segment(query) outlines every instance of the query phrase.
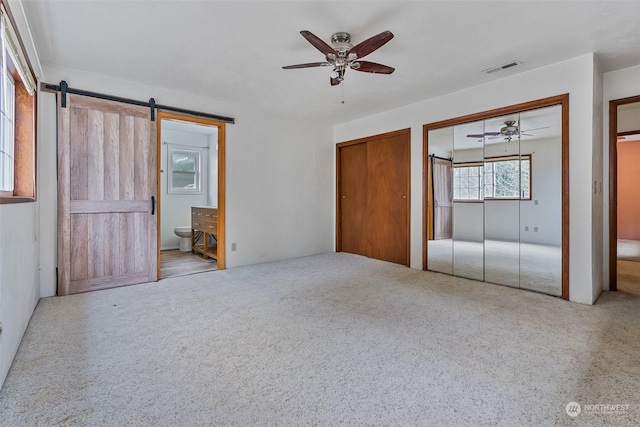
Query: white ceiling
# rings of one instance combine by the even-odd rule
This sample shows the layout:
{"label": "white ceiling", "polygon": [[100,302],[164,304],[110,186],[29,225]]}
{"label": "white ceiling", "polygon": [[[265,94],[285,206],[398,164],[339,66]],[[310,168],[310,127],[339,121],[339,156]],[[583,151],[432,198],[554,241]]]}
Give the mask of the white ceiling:
{"label": "white ceiling", "polygon": [[[268,111],[297,118],[307,118],[336,124],[501,78],[592,52],[596,53],[605,72],[640,64],[639,1],[301,1],[66,1],[22,0],[41,61],[92,72],[117,78],[204,96],[228,103],[249,104]],[[307,29],[328,42],[332,33],[339,31],[350,32],[353,45],[385,30],[393,31],[395,38],[365,59],[396,67],[393,75],[377,75],[348,70],[344,85],[330,87],[328,67],[282,71],[282,65],[322,61],[324,57],[298,33]],[[515,59],[522,61],[523,65],[489,75],[480,71]],[[343,88],[345,103],[340,104]]]}

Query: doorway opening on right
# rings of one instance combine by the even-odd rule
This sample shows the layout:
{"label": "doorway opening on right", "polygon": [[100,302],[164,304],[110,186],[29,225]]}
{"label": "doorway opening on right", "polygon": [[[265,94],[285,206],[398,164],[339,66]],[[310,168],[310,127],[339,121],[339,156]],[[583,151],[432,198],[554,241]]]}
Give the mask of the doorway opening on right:
{"label": "doorway opening on right", "polygon": [[615,275],[615,280],[611,280],[610,290],[619,290],[640,295],[640,221],[640,195],[637,190],[637,184],[640,180],[640,170],[637,166],[640,162],[640,96],[636,102],[623,103],[614,106],[615,110],[615,141],[609,141],[615,145],[615,155],[612,159],[615,164],[615,189],[612,193],[616,200],[614,206],[616,211],[609,214],[615,215],[616,225],[611,231],[610,242],[612,262],[615,261],[615,269],[611,269]]}

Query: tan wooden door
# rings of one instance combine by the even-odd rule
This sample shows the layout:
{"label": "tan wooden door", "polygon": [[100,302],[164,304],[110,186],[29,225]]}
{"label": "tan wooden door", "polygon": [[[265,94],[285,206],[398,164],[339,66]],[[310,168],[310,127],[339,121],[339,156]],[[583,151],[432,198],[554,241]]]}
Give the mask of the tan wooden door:
{"label": "tan wooden door", "polygon": [[149,108],[75,95],[67,94],[67,106],[62,108],[58,100],[58,295],[63,295],[157,280],[157,217],[154,204],[157,197],[157,155],[156,124],[150,120]]}
{"label": "tan wooden door", "polygon": [[452,236],[452,209],[453,205],[452,194],[452,168],[451,161],[433,157],[432,160],[434,203],[434,229],[435,239],[450,239]]}
{"label": "tan wooden door", "polygon": [[401,264],[409,265],[409,160],[409,149],[410,137],[409,130],[405,130],[338,144],[338,201],[339,205],[337,250],[352,253]]}

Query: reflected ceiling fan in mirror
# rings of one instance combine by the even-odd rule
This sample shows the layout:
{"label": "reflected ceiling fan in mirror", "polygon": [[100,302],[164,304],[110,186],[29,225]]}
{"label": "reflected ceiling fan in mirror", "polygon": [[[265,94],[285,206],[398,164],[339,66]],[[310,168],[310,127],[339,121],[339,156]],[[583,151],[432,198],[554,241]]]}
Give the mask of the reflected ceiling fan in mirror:
{"label": "reflected ceiling fan in mirror", "polygon": [[361,61],[362,58],[378,49],[392,39],[395,36],[388,30],[374,36],[354,46],[350,42],[350,34],[345,32],[338,32],[333,34],[331,38],[331,45],[327,44],[321,39],[309,31],[304,30],[300,32],[304,38],[318,50],[325,55],[325,61],[285,66],[282,69],[294,69],[329,66],[333,67],[330,77],[330,82],[332,86],[338,85],[344,80],[344,76],[347,68],[363,72],[383,74],[392,74],[396,69],[385,65],[367,61]]}
{"label": "reflected ceiling fan in mirror", "polygon": [[524,136],[535,136],[526,132],[549,128],[547,127],[549,126],[530,129],[521,131],[518,126],[517,121],[513,120],[508,120],[504,122],[504,126],[497,132],[487,132],[479,134],[470,134],[466,137],[474,138],[478,138],[481,140],[484,138],[492,140],[493,139],[504,137],[507,142],[511,141],[513,137]]}

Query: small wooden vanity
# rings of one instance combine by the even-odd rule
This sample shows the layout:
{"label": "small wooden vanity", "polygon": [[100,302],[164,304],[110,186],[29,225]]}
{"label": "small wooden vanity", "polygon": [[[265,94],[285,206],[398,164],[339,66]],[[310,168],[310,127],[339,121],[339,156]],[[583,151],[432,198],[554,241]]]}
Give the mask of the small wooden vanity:
{"label": "small wooden vanity", "polygon": [[192,219],[191,223],[192,231],[192,248],[193,252],[197,252],[203,254],[204,259],[211,258],[217,260],[217,235],[218,215],[217,208],[209,207],[191,207],[191,213]]}

